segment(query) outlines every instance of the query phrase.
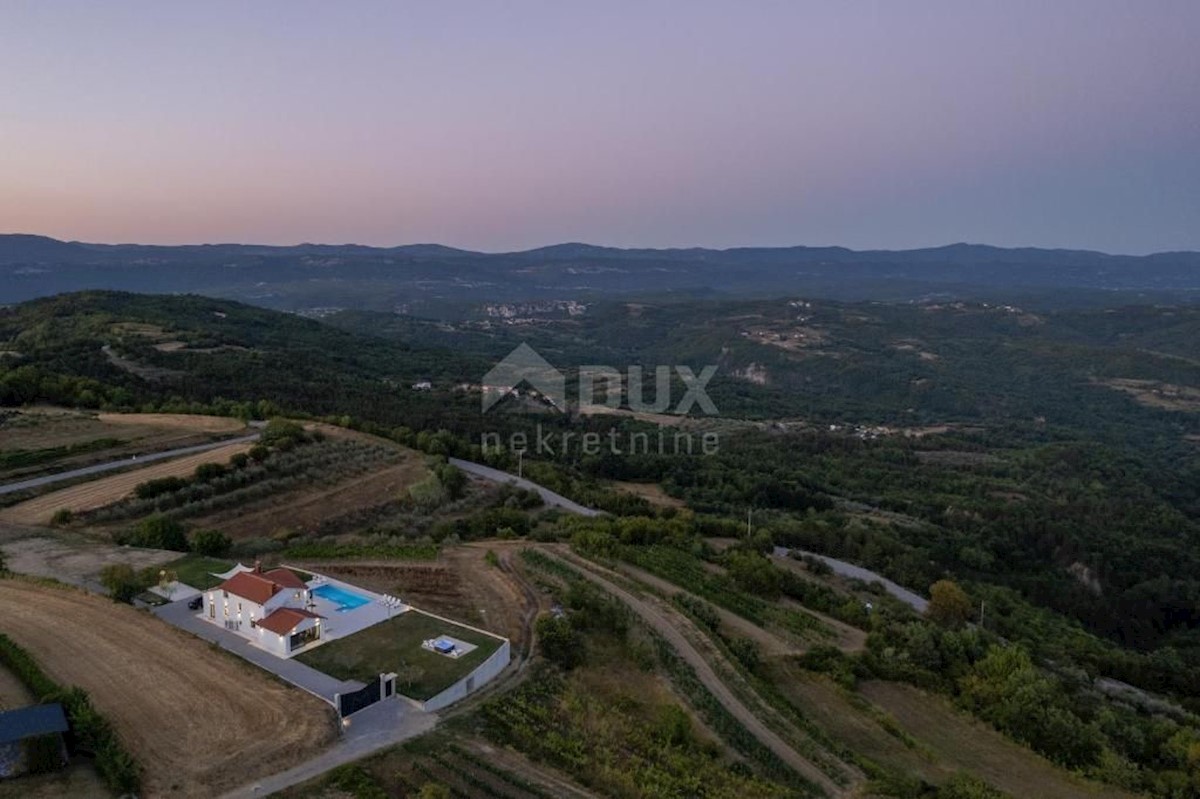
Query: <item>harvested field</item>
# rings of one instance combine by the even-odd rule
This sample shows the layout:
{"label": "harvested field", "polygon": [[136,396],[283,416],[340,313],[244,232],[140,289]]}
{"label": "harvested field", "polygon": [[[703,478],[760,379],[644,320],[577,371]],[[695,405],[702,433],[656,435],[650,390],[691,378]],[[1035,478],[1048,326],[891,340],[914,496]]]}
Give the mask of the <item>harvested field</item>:
{"label": "harvested field", "polygon": [[132,414],[100,413],[98,418],[101,423],[119,425],[143,425],[156,428],[181,429],[193,432],[214,433],[230,433],[242,430],[246,426],[243,422],[234,418],[188,414],[138,413]]}
{"label": "harvested field", "polygon": [[179,558],[179,553],[173,551],[122,547],[83,539],[65,538],[33,537],[10,541],[1,546],[7,567],[16,573],[51,578],[79,586],[96,587],[101,569],[110,564],[128,564],[136,570],[153,566],[160,566]]}
{"label": "harvested field", "polygon": [[233,455],[248,451],[252,444],[245,443],[233,444],[182,458],[159,463],[152,466],[99,479],[51,492],[0,511],[0,521],[29,525],[46,524],[57,510],[66,508],[76,513],[110,505],[131,494],[137,485],[152,479],[172,476],[187,477],[200,465],[207,463],[226,463]]}
{"label": "harvested field", "polygon": [[218,437],[233,434],[246,429],[241,421],[226,418],[181,414],[102,414],[49,407],[0,410],[0,465],[10,461],[10,466],[0,470],[6,482],[23,476],[46,473],[130,456],[209,442]]}
{"label": "harvested field", "polygon": [[317,699],[271,679],[267,674],[220,652],[149,615],[85,592],[16,580],[0,580],[0,629],[28,651],[51,677],[61,683],[80,686],[89,693],[98,709],[112,720],[124,743],[144,767],[146,796],[207,797],[305,760],[333,740],[332,710]]}
{"label": "harvested field", "polygon": [[889,713],[903,730],[929,749],[935,758],[946,767],[968,771],[1015,797],[1035,796],[1041,799],[1081,799],[1095,797],[1106,799],[1132,799],[1133,795],[1112,787],[1084,780],[1058,767],[1031,751],[1009,740],[988,726],[959,712],[945,699],[904,684],[877,681],[864,683],[860,692],[869,700]]}

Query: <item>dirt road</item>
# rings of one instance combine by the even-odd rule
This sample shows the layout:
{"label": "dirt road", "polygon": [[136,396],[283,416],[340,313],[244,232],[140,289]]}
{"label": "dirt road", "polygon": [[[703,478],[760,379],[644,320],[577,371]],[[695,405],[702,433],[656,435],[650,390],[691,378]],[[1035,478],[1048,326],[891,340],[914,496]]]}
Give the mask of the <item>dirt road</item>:
{"label": "dirt road", "polygon": [[0,580],[0,630],[28,650],[46,672],[60,683],[79,686],[89,693],[97,708],[112,720],[122,740],[145,769],[145,796],[209,797],[246,780],[280,771],[315,755],[331,741],[335,731],[328,706],[316,699],[278,682],[254,667],[237,661],[145,613],[81,591],[13,579]]}
{"label": "dirt road", "polygon": [[795,771],[822,788],[830,796],[839,797],[847,795],[847,791],[835,783],[825,774],[804,758],[768,727],[729,689],[699,652],[660,611],[592,570],[547,549],[541,549],[544,553],[576,568],[579,573],[622,601],[657,633],[663,637],[678,654],[695,672],[701,683],[738,722],[759,741]]}

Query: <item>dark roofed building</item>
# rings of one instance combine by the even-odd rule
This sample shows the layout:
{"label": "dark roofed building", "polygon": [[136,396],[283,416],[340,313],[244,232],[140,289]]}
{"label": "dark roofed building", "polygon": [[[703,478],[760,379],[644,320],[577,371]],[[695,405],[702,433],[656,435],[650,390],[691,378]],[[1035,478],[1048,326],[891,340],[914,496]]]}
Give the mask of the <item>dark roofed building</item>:
{"label": "dark roofed building", "polygon": [[14,777],[26,772],[31,766],[31,746],[39,747],[38,759],[46,757],[53,758],[56,750],[59,765],[66,762],[66,751],[62,737],[69,727],[62,705],[57,702],[26,707],[0,713],[0,777]]}

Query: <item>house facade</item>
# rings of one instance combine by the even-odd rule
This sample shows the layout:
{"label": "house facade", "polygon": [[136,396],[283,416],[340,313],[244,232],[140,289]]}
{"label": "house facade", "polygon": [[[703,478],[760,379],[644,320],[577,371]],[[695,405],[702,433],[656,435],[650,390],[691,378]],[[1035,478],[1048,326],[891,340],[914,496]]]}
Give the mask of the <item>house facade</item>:
{"label": "house facade", "polygon": [[205,592],[202,618],[246,638],[261,648],[286,658],[322,637],[322,617],[315,612],[311,590],[301,578],[286,568],[264,570],[259,563],[252,569],[235,573],[219,585]]}

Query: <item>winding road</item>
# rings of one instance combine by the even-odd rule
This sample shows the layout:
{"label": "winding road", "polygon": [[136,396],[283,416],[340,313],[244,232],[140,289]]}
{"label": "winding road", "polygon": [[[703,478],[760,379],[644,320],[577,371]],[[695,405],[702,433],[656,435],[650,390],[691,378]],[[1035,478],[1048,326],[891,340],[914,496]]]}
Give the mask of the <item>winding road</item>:
{"label": "winding road", "polygon": [[539,494],[546,505],[560,508],[579,515],[591,517],[603,515],[603,512],[586,507],[531,481],[485,465],[456,458],[449,458],[449,463],[466,472],[496,482],[508,483]]}
{"label": "winding road", "polygon": [[783,547],[775,547],[773,553],[774,557],[789,557],[789,553],[794,551],[803,556],[810,556],[825,563],[836,574],[868,583],[879,582],[888,593],[911,607],[919,613],[924,613],[929,604],[927,599],[875,572],[860,566],[816,553],[802,550],[793,550]]}

